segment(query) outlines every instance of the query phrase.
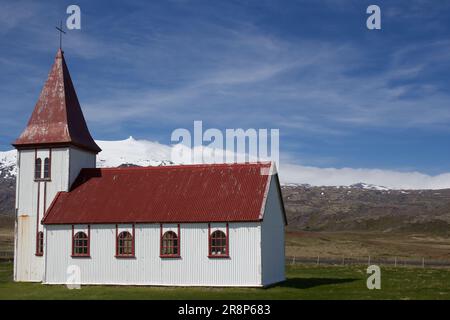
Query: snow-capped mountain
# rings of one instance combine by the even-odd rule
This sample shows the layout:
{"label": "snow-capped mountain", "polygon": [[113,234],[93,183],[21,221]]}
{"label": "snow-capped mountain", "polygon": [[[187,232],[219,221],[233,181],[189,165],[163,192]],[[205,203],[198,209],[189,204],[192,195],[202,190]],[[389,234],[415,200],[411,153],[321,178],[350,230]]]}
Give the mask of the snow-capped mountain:
{"label": "snow-capped mountain", "polygon": [[[130,136],[128,139],[116,141],[109,141],[95,140],[102,150],[97,156],[97,168],[128,166],[154,166],[195,163],[196,155],[200,155],[206,163],[220,163],[228,151],[224,152],[218,149],[213,149],[201,146],[191,149],[180,144],[171,146],[158,143],[146,140],[137,140]],[[11,179],[15,178],[17,171],[16,167],[17,155],[16,150],[11,150],[4,152],[0,152],[0,178]]]}
{"label": "snow-capped mountain", "polygon": [[[121,165],[154,166],[175,164],[170,160],[172,147],[155,142],[143,140],[135,140],[132,136],[127,139],[118,141],[106,141],[96,140],[97,144],[101,147],[102,151],[97,157],[97,167],[117,167]],[[0,178],[9,179],[15,178],[17,171],[16,163],[17,159],[16,149],[4,152],[0,152]]]}
{"label": "snow-capped mountain", "polygon": [[[428,232],[449,232],[450,216],[447,209],[450,202],[450,189],[435,190],[409,189],[394,186],[384,187],[377,183],[384,184],[387,179],[373,179],[373,175],[365,171],[359,175],[352,175],[356,171],[314,168],[297,165],[293,167],[283,163],[279,170],[283,196],[289,222],[290,228],[302,230],[392,230],[424,230]],[[169,165],[188,162],[173,161],[175,147],[145,140],[130,138],[118,141],[96,141],[102,150],[97,157],[97,167],[140,166],[150,166]],[[0,216],[14,216],[15,177],[17,173],[16,162],[16,150],[0,152]],[[338,172],[346,179],[317,179],[325,176],[333,178]]]}
{"label": "snow-capped mountain", "polygon": [[[400,190],[446,189],[450,187],[450,173],[444,173],[435,176],[431,176],[417,172],[399,172],[379,169],[323,168],[307,166],[282,162],[277,165],[281,183],[287,187],[329,186],[339,188],[350,188],[379,191]],[[128,139],[117,141],[96,141],[102,150],[97,157],[97,167],[112,167],[136,165],[141,166],[152,166],[195,163],[198,155],[208,163],[220,163],[224,159],[237,155],[226,151],[201,146],[191,149],[181,145],[167,145],[146,140],[139,140],[129,137]],[[0,152],[0,179],[14,179],[17,173],[16,164],[16,150]],[[254,157],[250,157],[250,161],[256,161]]]}
{"label": "snow-capped mountain", "polygon": [[[204,147],[197,147],[192,150],[180,144],[172,146],[162,144],[146,140],[137,140],[130,136],[128,139],[116,141],[109,141],[95,140],[102,150],[97,156],[97,167],[102,168],[134,165],[135,166],[155,166],[179,164],[189,164],[194,162],[195,157],[186,157],[187,153],[197,154],[201,154],[207,163],[222,162],[216,159],[221,159],[222,153],[215,149]],[[17,158],[17,154],[15,150],[12,150],[4,152],[0,152],[0,177],[5,178],[14,178],[17,173],[16,164]]]}
{"label": "snow-capped mountain", "polygon": [[[392,189],[386,187],[372,184],[362,183],[356,183],[348,186],[343,185],[333,186],[326,186],[329,187],[339,188],[350,189],[357,189],[368,190],[387,191]],[[292,188],[296,188],[300,187],[305,188],[312,188],[317,187],[310,184],[300,183],[285,183],[284,182],[283,187]]]}
{"label": "snow-capped mountain", "polygon": [[349,187],[352,188],[363,189],[368,190],[372,190],[385,191],[390,190],[389,188],[382,186],[381,186],[370,184],[360,182],[360,183],[353,184]]}
{"label": "snow-capped mountain", "polygon": [[95,140],[102,150],[97,157],[97,167],[117,167],[121,165],[155,166],[175,164],[171,160],[171,155],[172,147],[155,142],[143,140],[135,140],[131,135],[128,139],[119,141],[107,141]]}
{"label": "snow-capped mountain", "polygon": [[17,173],[16,160],[16,150],[11,150],[4,152],[0,152],[0,178],[8,179],[13,178],[15,177]]}

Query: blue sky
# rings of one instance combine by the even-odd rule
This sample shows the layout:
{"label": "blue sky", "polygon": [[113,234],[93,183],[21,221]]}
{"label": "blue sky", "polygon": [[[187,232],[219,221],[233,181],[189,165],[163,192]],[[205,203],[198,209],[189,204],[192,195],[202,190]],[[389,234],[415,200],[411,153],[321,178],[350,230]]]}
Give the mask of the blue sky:
{"label": "blue sky", "polygon": [[[58,35],[54,27],[60,19],[65,19],[67,5],[78,4],[82,12],[81,30],[68,31],[63,43],[66,59],[93,137],[102,140],[120,140],[129,136],[169,144],[171,132],[177,128],[192,129],[194,120],[202,120],[205,128],[279,128],[282,159],[305,166],[341,168],[346,167],[420,172],[433,175],[450,171],[450,18],[450,1],[317,1],[202,1],[174,0],[170,1],[48,1],[44,2],[0,1],[0,109],[0,150],[7,150],[24,127],[46,78],[58,46]],[[381,6],[382,30],[369,31],[366,27],[366,8],[370,3]]]}

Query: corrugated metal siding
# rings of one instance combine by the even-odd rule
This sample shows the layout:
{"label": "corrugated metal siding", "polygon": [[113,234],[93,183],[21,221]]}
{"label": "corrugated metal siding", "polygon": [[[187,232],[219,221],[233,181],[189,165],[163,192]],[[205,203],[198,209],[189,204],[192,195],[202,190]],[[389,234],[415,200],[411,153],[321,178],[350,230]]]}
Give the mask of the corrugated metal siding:
{"label": "corrugated metal siding", "polygon": [[31,281],[33,280],[38,281],[40,280],[31,278],[32,260],[34,252],[29,249],[33,247],[33,237],[34,231],[32,217],[26,216],[19,216],[18,221],[18,236],[20,240],[18,243],[18,249],[15,254],[16,260],[16,281]]}
{"label": "corrugated metal siding", "polygon": [[208,227],[207,223],[199,224],[181,224],[181,259],[159,258],[160,242],[160,224],[138,224],[135,229],[136,243],[136,259],[125,259],[115,258],[115,225],[91,225],[91,258],[71,258],[71,226],[65,225],[53,225],[47,226],[47,261],[46,283],[66,283],[66,270],[69,265],[78,265],[81,270],[81,280],[83,284],[108,284],[194,286],[261,286],[260,225],[258,222],[229,223],[230,245],[230,259],[208,259]]}
{"label": "corrugated metal siding", "polygon": [[62,193],[55,202],[44,222],[48,224],[107,223],[154,222],[194,222],[259,221],[261,209],[268,180],[268,176],[260,174],[262,170],[270,167],[271,163],[195,165],[137,168],[99,169],[83,169],[69,193]]}
{"label": "corrugated metal siding", "polygon": [[72,185],[82,169],[85,168],[96,168],[96,155],[92,153],[83,151],[83,150],[75,148],[69,148],[70,155],[69,180],[68,182],[69,190]]}
{"label": "corrugated metal siding", "polygon": [[[69,148],[64,148],[62,149],[52,149],[51,172],[51,181],[47,183],[46,209],[48,209],[52,201],[56,195],[60,191],[64,191],[68,190],[68,183],[69,175],[68,177],[69,165]],[[42,210],[41,212],[41,220],[43,217]]]}
{"label": "corrugated metal siding", "polygon": [[17,173],[16,180],[15,201],[15,215],[14,248],[14,268],[13,277],[14,281],[17,281],[17,271],[18,249],[18,238],[19,234],[18,217],[19,197],[19,188],[21,176],[20,168],[21,164],[21,156],[20,152],[17,152],[17,161],[16,163],[18,172]]}
{"label": "corrugated metal siding", "polygon": [[279,188],[277,186],[277,180],[276,176],[272,176],[266,203],[265,211],[261,229],[262,272],[263,283],[265,286],[285,280],[285,247],[284,230],[285,226],[284,213],[282,207],[282,203],[280,200]]}
{"label": "corrugated metal siding", "polygon": [[[44,258],[35,256],[36,240],[36,232],[38,201],[38,184],[34,182],[34,174],[35,150],[25,150],[20,152],[20,178],[19,182],[16,186],[18,196],[20,200],[17,205],[18,225],[16,237],[17,237],[17,251],[15,255],[15,273],[17,281],[42,281],[42,277],[44,272]],[[43,185],[39,193],[39,206],[41,217],[43,208]],[[38,155],[42,156],[45,155],[41,153]]]}
{"label": "corrugated metal siding", "polygon": [[[15,281],[42,281],[45,265],[45,256],[46,252],[44,249],[44,257],[35,256],[36,244],[36,230],[43,231],[44,227],[39,223],[36,229],[37,219],[38,189],[39,187],[39,220],[43,219],[45,211],[50,205],[56,194],[60,191],[67,191],[69,183],[69,167],[80,168],[88,163],[84,159],[91,159],[91,163],[95,166],[95,155],[91,153],[78,150],[69,158],[69,148],[54,148],[51,152],[51,181],[45,181],[38,182],[34,181],[35,150],[20,150],[20,174],[20,178],[16,186],[18,198],[17,206],[18,222],[18,226],[16,235],[17,239],[17,247],[15,261]],[[50,150],[45,148],[37,150],[37,157],[43,159],[50,156]],[[47,241],[44,233],[44,242]]]}

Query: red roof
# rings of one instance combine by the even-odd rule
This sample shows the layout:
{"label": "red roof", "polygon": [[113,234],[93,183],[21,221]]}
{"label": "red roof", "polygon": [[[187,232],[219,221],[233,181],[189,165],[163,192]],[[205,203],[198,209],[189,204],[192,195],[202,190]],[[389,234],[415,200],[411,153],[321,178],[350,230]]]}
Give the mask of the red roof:
{"label": "red roof", "polygon": [[216,222],[261,221],[271,175],[266,175],[272,163],[252,163],[250,164],[225,164],[171,166],[132,168],[83,169],[69,192],[59,192],[43,219],[43,224],[79,224],[124,223]]}
{"label": "red roof", "polygon": [[18,148],[32,147],[44,145],[74,145],[87,150],[97,153],[102,151],[92,138],[87,127],[64,57],[63,52],[59,49],[54,62],[36,105],[27,126],[20,136],[12,145]]}

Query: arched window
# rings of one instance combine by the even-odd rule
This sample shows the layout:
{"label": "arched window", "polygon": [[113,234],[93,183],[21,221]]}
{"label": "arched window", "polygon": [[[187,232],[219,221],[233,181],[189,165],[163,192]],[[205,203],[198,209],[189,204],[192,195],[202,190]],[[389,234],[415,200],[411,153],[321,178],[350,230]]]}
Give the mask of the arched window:
{"label": "arched window", "polygon": [[125,231],[123,231],[118,235],[117,240],[117,250],[116,255],[119,256],[134,256],[134,244],[133,237],[129,232]]}
{"label": "arched window", "polygon": [[36,242],[36,255],[38,256],[42,256],[44,248],[43,249],[44,243],[44,235],[42,231],[40,231],[37,233]]}
{"label": "arched window", "polygon": [[227,238],[224,232],[217,230],[218,231],[214,231],[211,235],[211,247],[210,245],[211,251],[211,255],[224,255],[227,253],[226,248]]}
{"label": "arched window", "polygon": [[87,234],[83,232],[77,232],[73,237],[72,256],[89,256],[89,238]]}
{"label": "arched window", "polygon": [[223,231],[219,230],[215,230],[215,231],[211,233],[211,228],[209,224],[209,257],[213,258],[216,257],[229,257],[229,244],[228,233],[229,227],[228,229],[228,224],[227,222],[226,229],[226,235]]}
{"label": "arched window", "polygon": [[49,158],[45,158],[44,161],[44,176],[43,174],[44,179],[50,179],[50,160]]}
{"label": "arched window", "polygon": [[179,245],[180,245],[178,236],[175,232],[171,231],[167,231],[162,235],[161,242],[161,256],[164,257],[179,257],[180,252],[180,248]]}
{"label": "arched window", "polygon": [[35,178],[36,180],[41,179],[41,174],[42,160],[40,158],[36,158],[35,161]]}

